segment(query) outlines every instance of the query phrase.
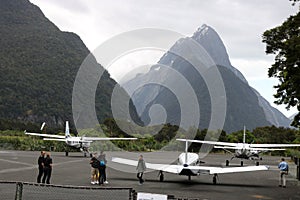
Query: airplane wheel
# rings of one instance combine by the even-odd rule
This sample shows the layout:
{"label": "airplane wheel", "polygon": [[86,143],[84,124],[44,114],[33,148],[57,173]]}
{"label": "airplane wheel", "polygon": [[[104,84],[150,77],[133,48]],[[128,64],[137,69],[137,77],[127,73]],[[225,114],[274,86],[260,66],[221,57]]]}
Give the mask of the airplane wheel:
{"label": "airplane wheel", "polygon": [[191,176],[188,176],[188,180],[191,181]]}
{"label": "airplane wheel", "polygon": [[241,161],[241,166],[243,166],[243,161]]}
{"label": "airplane wheel", "polygon": [[69,154],[69,152],[65,152],[65,156],[68,156]]}
{"label": "airplane wheel", "polygon": [[163,182],[164,180],[164,175],[162,173],[160,176],[160,182]]}
{"label": "airplane wheel", "polygon": [[229,166],[229,160],[226,160],[226,166]]}
{"label": "airplane wheel", "polygon": [[259,162],[256,162],[256,166],[259,166]]}
{"label": "airplane wheel", "polygon": [[84,157],[87,157],[87,155],[88,154],[84,153]]}
{"label": "airplane wheel", "polygon": [[215,175],[213,178],[213,184],[216,185],[217,181],[217,179]]}
{"label": "airplane wheel", "polygon": [[262,160],[262,157],[260,157],[260,160]]}

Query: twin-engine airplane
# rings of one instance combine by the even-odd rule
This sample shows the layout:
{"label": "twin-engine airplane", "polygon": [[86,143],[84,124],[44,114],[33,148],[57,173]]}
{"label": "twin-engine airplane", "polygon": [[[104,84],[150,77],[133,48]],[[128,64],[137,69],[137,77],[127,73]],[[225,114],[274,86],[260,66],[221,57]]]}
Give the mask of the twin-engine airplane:
{"label": "twin-engine airplane", "polygon": [[[238,143],[222,142],[212,141],[192,140],[187,140],[190,142],[195,143],[199,143],[211,145],[214,145],[214,148],[218,149],[222,149],[232,154],[232,156],[231,161],[233,158],[246,159],[258,159],[262,160],[262,159],[259,155],[259,154],[270,151],[280,151],[285,150],[284,147],[299,147],[300,145],[300,144],[252,144],[246,143],[246,132],[244,127],[243,142],[244,143]],[[226,166],[229,166],[229,160],[226,160]],[[241,160],[241,166],[243,166],[243,160]],[[228,150],[235,150],[235,152],[234,153]],[[256,165],[259,165],[259,162],[257,160]],[[177,139],[180,140],[182,139]]]}
{"label": "twin-engine airplane", "polygon": [[[30,135],[35,136],[44,137],[43,140],[59,141],[63,141],[64,142],[69,146],[73,148],[80,149],[84,154],[85,157],[89,152],[89,148],[92,142],[95,141],[100,141],[119,140],[135,140],[138,138],[118,138],[98,137],[84,137],[86,136],[78,137],[72,137],[70,134],[68,121],[66,121],[65,134],[65,136],[61,135],[44,134],[38,133],[32,133],[24,131],[26,135]],[[46,123],[43,123],[41,129],[42,130],[45,124]],[[68,156],[68,152],[66,150],[66,156]]]}
{"label": "twin-engine airplane", "polygon": [[[267,166],[257,166],[235,167],[220,167],[204,166],[200,166],[199,161],[199,155],[195,153],[188,152],[188,144],[189,140],[181,139],[179,141],[185,141],[185,153],[180,153],[178,160],[178,164],[162,164],[146,163],[147,170],[148,169],[156,170],[160,171],[159,175],[160,181],[164,180],[163,172],[166,172],[175,174],[188,176],[188,179],[191,180],[191,176],[204,175],[213,175],[213,184],[217,184],[217,175],[219,174],[232,173],[243,172],[256,171],[267,170],[270,168]],[[113,157],[112,162],[133,166],[137,166],[138,161],[128,159]]]}

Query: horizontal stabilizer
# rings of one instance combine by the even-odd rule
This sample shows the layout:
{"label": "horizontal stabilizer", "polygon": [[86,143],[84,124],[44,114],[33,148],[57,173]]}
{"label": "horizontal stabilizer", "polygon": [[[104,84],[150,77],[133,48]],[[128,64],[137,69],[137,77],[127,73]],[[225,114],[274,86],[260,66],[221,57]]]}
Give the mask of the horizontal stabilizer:
{"label": "horizontal stabilizer", "polygon": [[187,141],[193,143],[197,143],[206,144],[215,145],[230,146],[234,147],[238,146],[238,143],[221,142],[213,141],[196,140],[185,139],[175,139],[178,141],[185,141],[183,142]]}

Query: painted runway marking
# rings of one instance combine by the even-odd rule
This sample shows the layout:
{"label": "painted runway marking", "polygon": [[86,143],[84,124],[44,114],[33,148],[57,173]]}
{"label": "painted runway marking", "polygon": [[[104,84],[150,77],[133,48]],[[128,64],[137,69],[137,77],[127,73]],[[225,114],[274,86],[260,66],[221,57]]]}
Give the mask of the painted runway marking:
{"label": "painted runway marking", "polygon": [[[27,166],[28,164],[28,167],[14,168],[0,170],[0,174],[7,173],[23,171],[35,169],[37,168],[37,165],[31,165],[26,163]],[[56,163],[55,162],[54,166],[58,166],[66,164],[80,162],[84,160],[82,159],[78,160],[73,160],[64,162]],[[22,164],[26,164],[24,163],[15,161],[0,159],[0,161],[15,163]]]}
{"label": "painted runway marking", "polygon": [[31,164],[30,164],[22,162],[10,160],[4,159],[0,159],[0,161],[11,163],[24,165],[31,166],[33,165]]}

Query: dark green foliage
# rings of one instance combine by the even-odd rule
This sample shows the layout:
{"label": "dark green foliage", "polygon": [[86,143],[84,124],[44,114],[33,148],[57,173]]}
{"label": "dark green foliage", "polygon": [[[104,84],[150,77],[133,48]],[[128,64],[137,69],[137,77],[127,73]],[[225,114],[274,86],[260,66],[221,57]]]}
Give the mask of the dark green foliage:
{"label": "dark green foliage", "polygon": [[[274,102],[277,104],[285,104],[287,109],[291,107],[296,107],[300,111],[300,59],[300,11],[295,15],[290,17],[281,25],[277,27],[271,29],[264,32],[263,37],[263,42],[266,43],[266,54],[276,54],[275,63],[269,69],[268,76],[278,78],[279,84],[273,87],[277,88],[277,92],[274,96],[277,100]],[[296,127],[300,127],[300,112],[293,119],[292,125]],[[299,0],[289,0],[295,3]]]}
{"label": "dark green foliage", "polygon": [[24,132],[17,131],[13,131],[9,130],[11,131],[0,131],[0,149],[11,150],[24,150],[39,151],[45,149],[43,150],[61,151],[65,151],[66,146],[65,143],[54,141],[44,141],[37,137],[30,137],[25,135]]}
{"label": "dark green foliage", "polygon": [[300,137],[300,135],[299,131],[292,129],[281,127],[278,128],[274,126],[270,126],[272,127],[260,127],[253,130],[253,135],[255,139],[255,143],[292,143],[297,139],[295,138]]}
{"label": "dark green foliage", "polygon": [[[60,31],[55,25],[46,18],[38,7],[32,4],[27,0],[1,0],[0,7],[0,95],[0,118],[23,122],[31,122],[39,124],[45,121],[50,127],[63,127],[66,120],[72,121],[72,96],[73,86],[77,72],[82,62],[90,52],[77,35],[73,33]],[[101,123],[105,118],[112,117],[110,100],[113,89],[117,84],[110,76],[106,70],[99,82],[96,94],[95,104],[98,119]],[[97,69],[102,67],[97,63],[95,58],[91,57],[89,64]],[[131,105],[130,111],[136,118],[134,106]]]}
{"label": "dark green foliage", "polygon": [[177,132],[177,130],[180,128],[176,125],[172,125],[168,123],[169,124],[165,124],[162,128],[158,133],[159,134],[154,135],[154,139],[159,142],[162,143],[163,141],[168,142],[174,138]]}

